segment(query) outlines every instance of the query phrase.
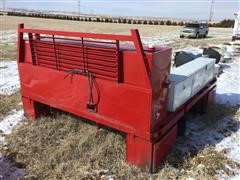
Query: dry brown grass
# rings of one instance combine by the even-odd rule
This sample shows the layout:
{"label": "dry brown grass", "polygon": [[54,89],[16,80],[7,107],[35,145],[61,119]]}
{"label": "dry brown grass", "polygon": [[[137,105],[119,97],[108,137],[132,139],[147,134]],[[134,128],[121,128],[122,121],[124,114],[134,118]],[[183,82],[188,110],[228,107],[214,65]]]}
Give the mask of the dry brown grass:
{"label": "dry brown grass", "polygon": [[21,97],[20,92],[17,92],[12,95],[8,96],[2,95],[0,95],[0,122],[6,114],[13,109],[17,109],[21,108],[20,101],[21,101]]}
{"label": "dry brown grass", "polygon": [[224,156],[224,152],[216,152],[212,147],[208,147],[198,152],[189,152],[189,154],[183,154],[180,150],[176,149],[169,155],[167,160],[159,169],[156,173],[151,174],[146,171],[127,164],[125,160],[125,139],[123,135],[104,129],[98,129],[94,126],[83,121],[66,115],[59,115],[54,118],[42,118],[34,122],[28,121],[21,127],[7,138],[7,145],[1,150],[5,156],[15,161],[18,166],[25,167],[29,175],[25,178],[48,179],[98,179],[102,178],[106,179],[110,176],[117,179],[181,179],[185,179],[189,177],[196,179],[217,179],[218,175],[220,171],[230,176],[235,175],[233,169],[240,168],[240,164],[236,163]]}
{"label": "dry brown grass", "polygon": [[1,44],[0,42],[0,60],[12,60],[16,59],[16,44]]}
{"label": "dry brown grass", "polygon": [[183,168],[185,172],[180,175],[179,177],[193,177],[196,179],[217,179],[216,175],[220,173],[220,171],[224,172],[227,176],[232,176],[237,175],[231,170],[234,169],[238,169],[240,168],[240,164],[228,159],[224,154],[223,152],[216,152],[213,148],[209,147],[199,152],[195,155],[188,155],[190,156],[186,158],[183,163]]}
{"label": "dry brown grass", "polygon": [[235,115],[239,120],[240,118],[240,107],[239,107],[235,114]]}
{"label": "dry brown grass", "polygon": [[[228,176],[234,176],[236,175],[235,170],[240,168],[240,164],[233,161],[227,158],[224,154],[224,152],[219,152],[215,151],[212,147],[208,147],[196,153],[191,153],[183,157],[181,156],[183,156],[180,151],[176,149],[169,155],[164,167],[160,170],[159,174],[155,174],[158,178],[160,173],[162,178],[163,177],[173,179],[184,179],[191,178],[200,180],[205,179],[203,180],[208,179],[210,180],[215,179],[219,179],[220,174],[224,174]],[[164,172],[164,174],[161,173]]]}
{"label": "dry brown grass", "polygon": [[92,176],[100,176],[103,170],[108,170],[110,174],[119,174],[119,176],[127,176],[124,174],[118,173],[122,169],[118,167],[124,162],[125,147],[124,138],[118,134],[112,133],[102,129],[98,130],[96,127],[78,120],[74,120],[68,116],[57,116],[57,119],[45,118],[35,122],[29,122],[8,138],[8,144],[7,155],[10,157],[15,159],[17,163],[26,166],[27,169],[31,176],[36,176],[41,179],[57,179],[61,177],[75,179]]}

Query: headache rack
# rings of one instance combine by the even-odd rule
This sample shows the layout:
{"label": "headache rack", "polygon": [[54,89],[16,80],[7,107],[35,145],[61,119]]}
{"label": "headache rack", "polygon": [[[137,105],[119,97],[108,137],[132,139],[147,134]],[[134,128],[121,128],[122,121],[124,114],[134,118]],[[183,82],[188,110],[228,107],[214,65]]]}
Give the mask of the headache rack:
{"label": "headache rack", "polygon": [[79,69],[84,73],[91,72],[95,77],[115,81],[120,82],[121,80],[120,64],[121,64],[119,57],[119,41],[115,40],[114,42],[109,41],[99,41],[86,39],[82,37],[80,38],[76,38],[56,37],[55,35],[51,35],[51,36],[29,33],[28,34],[31,50],[33,64],[36,65],[50,68],[62,71],[68,71],[74,69]]}

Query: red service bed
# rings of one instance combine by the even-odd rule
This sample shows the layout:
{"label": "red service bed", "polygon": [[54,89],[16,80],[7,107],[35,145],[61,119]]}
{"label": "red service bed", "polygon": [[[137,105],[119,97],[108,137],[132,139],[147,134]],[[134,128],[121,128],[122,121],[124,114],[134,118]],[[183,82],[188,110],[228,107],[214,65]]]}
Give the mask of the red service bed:
{"label": "red service bed", "polygon": [[201,101],[206,108],[214,93],[216,85],[216,80],[211,81],[199,92],[180,107],[174,112],[168,112],[167,105],[171,59],[171,48],[151,47],[143,48],[138,31],[133,28],[130,35],[102,34],[31,29],[25,29],[22,23],[18,28],[18,64],[21,87],[21,91],[24,110],[26,116],[34,119],[42,115],[47,115],[52,107],[54,108],[71,113],[97,123],[120,131],[126,133],[126,157],[127,161],[140,167],[147,167],[151,170],[155,170],[162,161],[164,160],[176,143],[177,131],[181,125],[182,119],[194,104]]}

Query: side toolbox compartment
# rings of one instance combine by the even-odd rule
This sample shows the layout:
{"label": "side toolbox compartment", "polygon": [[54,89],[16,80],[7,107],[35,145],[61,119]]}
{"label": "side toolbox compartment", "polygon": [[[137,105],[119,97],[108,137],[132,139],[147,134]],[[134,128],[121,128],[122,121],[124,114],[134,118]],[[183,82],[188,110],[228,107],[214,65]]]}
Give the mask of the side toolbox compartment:
{"label": "side toolbox compartment", "polygon": [[168,99],[168,109],[171,113],[172,112],[176,111],[176,109],[186,102],[191,96],[192,90],[193,76],[188,77],[186,76],[175,74],[171,74],[170,79],[171,82],[169,90]]}

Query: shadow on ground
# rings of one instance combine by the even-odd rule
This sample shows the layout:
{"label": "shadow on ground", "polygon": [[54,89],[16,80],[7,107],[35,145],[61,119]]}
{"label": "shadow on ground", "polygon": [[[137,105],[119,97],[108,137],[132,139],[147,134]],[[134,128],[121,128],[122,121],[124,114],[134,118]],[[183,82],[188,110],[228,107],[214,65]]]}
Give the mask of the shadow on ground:
{"label": "shadow on ground", "polygon": [[26,172],[23,168],[20,168],[20,165],[15,163],[15,162],[8,159],[0,155],[0,179],[20,179],[24,177],[27,173]]}
{"label": "shadow on ground", "polygon": [[[176,147],[170,155],[167,162],[176,168],[182,167],[183,164],[187,157],[192,157],[198,154],[206,148],[209,147],[214,147],[226,138],[237,132],[240,128],[240,121],[238,121],[236,115],[239,110],[239,106],[232,107],[220,104],[214,104],[205,114],[196,116],[196,114],[189,114],[186,118],[186,131],[184,137],[178,137]],[[229,152],[226,148],[224,152]]]}

